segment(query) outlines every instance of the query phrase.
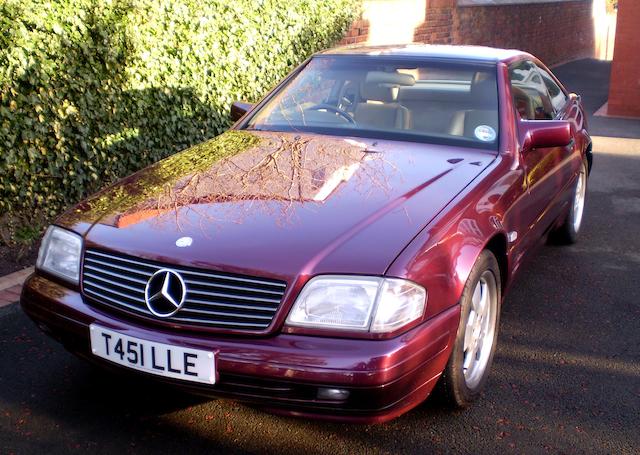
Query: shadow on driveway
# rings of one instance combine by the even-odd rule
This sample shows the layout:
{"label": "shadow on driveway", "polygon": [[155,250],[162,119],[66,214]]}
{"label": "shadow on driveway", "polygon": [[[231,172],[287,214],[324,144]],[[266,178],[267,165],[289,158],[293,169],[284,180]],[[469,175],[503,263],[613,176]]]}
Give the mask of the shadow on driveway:
{"label": "shadow on driveway", "polygon": [[86,365],[40,333],[15,305],[0,311],[0,451],[63,453],[82,451],[132,453],[197,452],[251,453],[399,453],[454,452],[493,453],[499,452],[529,453],[552,452],[637,453],[640,448],[640,348],[637,341],[640,330],[640,294],[637,280],[640,270],[640,238],[636,232],[640,211],[640,156],[596,149],[596,164],[590,182],[584,229],[579,243],[570,247],[545,246],[523,271],[504,307],[497,356],[484,398],[465,412],[449,412],[433,399],[406,415],[387,424],[375,426],[352,426],[273,416],[253,408],[223,400],[205,400],[185,395],[167,387],[104,373]]}

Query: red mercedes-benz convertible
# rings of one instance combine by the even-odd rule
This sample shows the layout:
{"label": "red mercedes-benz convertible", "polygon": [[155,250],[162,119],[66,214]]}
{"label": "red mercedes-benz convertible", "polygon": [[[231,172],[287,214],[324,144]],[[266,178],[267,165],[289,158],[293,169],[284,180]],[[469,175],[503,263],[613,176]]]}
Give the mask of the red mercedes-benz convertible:
{"label": "red mercedes-benz convertible", "polygon": [[465,407],[475,400],[486,383],[496,346],[501,304],[526,255],[551,235],[559,242],[574,243],[581,228],[592,146],[579,96],[568,92],[538,59],[521,51],[473,47],[412,45],[396,47],[347,47],[320,53],[306,61],[255,106],[235,102],[231,114],[238,121],[227,133],[157,163],[99,192],[62,215],[45,235],[34,274],[27,280],[20,300],[25,312],[44,330],[70,350],[101,365],[161,379],[191,391],[247,401],[283,413],[349,421],[381,422],[399,415],[422,402],[435,387],[455,406]]}

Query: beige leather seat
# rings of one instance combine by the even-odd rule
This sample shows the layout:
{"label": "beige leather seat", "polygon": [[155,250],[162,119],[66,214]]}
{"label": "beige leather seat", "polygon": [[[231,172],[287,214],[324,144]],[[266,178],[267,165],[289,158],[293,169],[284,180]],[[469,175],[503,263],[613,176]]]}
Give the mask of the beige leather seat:
{"label": "beige leather seat", "polygon": [[413,85],[416,81],[411,75],[396,73],[389,73],[374,71],[368,73],[360,88],[360,98],[369,102],[357,103],[354,113],[354,117],[358,125],[378,129],[411,129],[411,115],[408,109],[397,102],[399,87]]}
{"label": "beige leather seat", "polygon": [[474,137],[475,128],[481,125],[491,126],[497,132],[498,117],[497,119],[497,111],[487,110],[465,110],[463,111],[458,111],[453,115],[449,131],[449,134],[459,136]]}
{"label": "beige leather seat", "polygon": [[473,109],[460,110],[454,113],[451,120],[448,133],[452,135],[469,137],[473,139],[475,130],[478,126],[483,125],[489,126],[498,131],[498,125],[497,94],[495,79],[488,79],[472,84],[470,93],[471,101],[470,105],[474,107]]}

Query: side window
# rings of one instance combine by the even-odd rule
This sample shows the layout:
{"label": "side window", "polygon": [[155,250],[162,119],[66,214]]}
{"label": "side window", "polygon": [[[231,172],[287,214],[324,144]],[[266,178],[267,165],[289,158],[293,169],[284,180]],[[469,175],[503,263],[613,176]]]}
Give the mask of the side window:
{"label": "side window", "polygon": [[547,89],[553,106],[557,112],[561,111],[564,107],[567,102],[567,96],[558,85],[553,78],[547,71],[542,68],[538,66],[538,70],[544,82]]}
{"label": "side window", "polygon": [[525,61],[514,64],[510,69],[510,77],[514,104],[522,119],[531,120],[552,120],[555,116],[555,111],[544,82],[535,65],[529,61]]}

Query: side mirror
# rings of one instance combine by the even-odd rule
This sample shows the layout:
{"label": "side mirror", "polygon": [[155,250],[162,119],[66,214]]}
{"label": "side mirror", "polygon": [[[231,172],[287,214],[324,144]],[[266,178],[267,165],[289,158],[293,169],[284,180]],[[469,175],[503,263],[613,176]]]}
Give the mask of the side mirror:
{"label": "side mirror", "polygon": [[570,122],[563,120],[521,120],[519,125],[520,141],[523,151],[530,150],[536,148],[564,147],[570,144],[572,140],[572,132]]}
{"label": "side mirror", "polygon": [[245,102],[240,101],[236,101],[232,103],[230,110],[230,114],[231,118],[234,122],[237,121],[245,115],[253,106],[253,104]]}

